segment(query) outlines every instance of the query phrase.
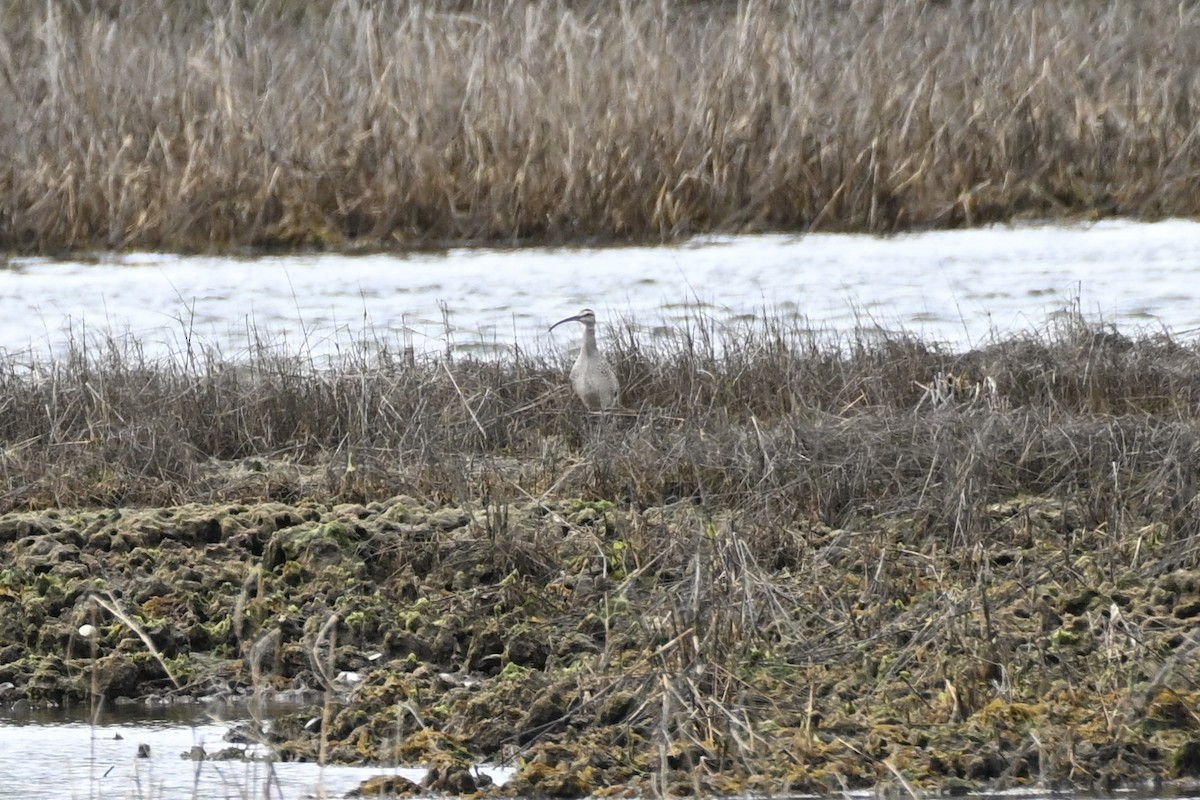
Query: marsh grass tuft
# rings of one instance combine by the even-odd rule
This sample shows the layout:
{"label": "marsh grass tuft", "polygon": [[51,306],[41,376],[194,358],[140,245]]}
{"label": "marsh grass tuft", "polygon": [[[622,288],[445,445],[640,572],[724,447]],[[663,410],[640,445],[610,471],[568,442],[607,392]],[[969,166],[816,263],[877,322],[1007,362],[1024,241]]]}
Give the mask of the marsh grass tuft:
{"label": "marsh grass tuft", "polygon": [[7,119],[0,143],[0,247],[46,251],[99,247],[189,249],[237,246],[415,246],[453,241],[552,242],[675,238],[703,231],[868,230],[968,225],[1020,217],[1195,215],[1199,210],[1193,184],[1200,160],[1193,136],[1200,10],[1185,4],[1043,2],[985,3],[792,0],[633,3],[515,2],[412,3],[329,0],[299,6],[267,0],[221,0],[200,5],[159,0],[119,3],[48,3],[18,0],[0,12],[0,101]]}

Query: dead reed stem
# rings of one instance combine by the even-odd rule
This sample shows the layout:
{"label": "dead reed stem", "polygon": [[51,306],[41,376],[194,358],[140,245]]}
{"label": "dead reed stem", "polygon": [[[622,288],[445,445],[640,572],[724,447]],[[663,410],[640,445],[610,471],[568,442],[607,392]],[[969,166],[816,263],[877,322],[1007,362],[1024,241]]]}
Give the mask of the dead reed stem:
{"label": "dead reed stem", "polygon": [[175,675],[170,665],[154,643],[152,639],[142,626],[128,614],[124,610],[117,599],[112,597],[106,598],[98,594],[93,594],[91,598],[93,602],[109,613],[120,622],[142,642],[150,654],[160,666],[167,677],[176,689],[180,689],[182,685]]}

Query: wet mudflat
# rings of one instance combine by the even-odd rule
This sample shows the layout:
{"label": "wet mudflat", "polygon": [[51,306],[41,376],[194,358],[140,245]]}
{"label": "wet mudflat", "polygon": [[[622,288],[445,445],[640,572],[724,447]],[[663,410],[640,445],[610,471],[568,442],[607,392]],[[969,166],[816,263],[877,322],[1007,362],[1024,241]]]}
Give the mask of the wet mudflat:
{"label": "wet mudflat", "polygon": [[[440,771],[438,790],[477,792],[472,762],[510,760],[517,772],[503,794],[577,796],[605,789],[647,793],[662,779],[678,790],[830,792],[891,782],[900,774],[922,786],[971,790],[1028,785],[1112,787],[1196,774],[1196,698],[1190,687],[1193,619],[1200,604],[1200,572],[1171,565],[1178,557],[1153,525],[1106,555],[1076,528],[1080,510],[1071,503],[1031,496],[987,507],[992,540],[987,550],[909,544],[918,521],[870,520],[840,530],[818,523],[789,524],[776,566],[753,557],[751,538],[785,533],[742,528],[731,515],[702,515],[689,505],[630,513],[599,501],[509,506],[506,531],[496,527],[496,508],[433,507],[400,497],[369,504],[227,504],[138,511],[18,514],[2,520],[7,641],[1,673],[15,695],[35,704],[85,704],[93,691],[107,697],[166,698],[224,691],[238,695],[329,685],[327,698],[254,734],[282,761],[431,766]],[[155,657],[127,624],[105,618],[86,598],[98,590],[128,610],[159,652]],[[89,619],[100,622],[96,658],[75,630]],[[110,756],[105,748],[77,776],[82,789]],[[217,771],[258,779],[264,766],[237,764]],[[196,741],[154,745],[157,751],[186,750]],[[136,763],[127,780],[153,777]],[[211,751],[210,727],[193,731]],[[887,602],[865,600],[888,584]]]}

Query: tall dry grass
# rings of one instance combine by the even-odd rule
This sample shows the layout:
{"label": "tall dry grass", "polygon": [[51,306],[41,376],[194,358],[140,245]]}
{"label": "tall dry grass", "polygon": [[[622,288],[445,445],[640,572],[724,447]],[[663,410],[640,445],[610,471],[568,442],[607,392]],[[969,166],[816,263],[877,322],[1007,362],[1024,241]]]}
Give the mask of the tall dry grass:
{"label": "tall dry grass", "polygon": [[1195,130],[1200,54],[1200,11],[1189,4],[1020,0],[1010,3],[771,0],[702,3],[422,2],[335,0],[300,5],[264,0],[106,2],[15,0],[0,15],[0,246],[30,250],[100,247],[180,249],[243,245],[357,244],[386,247],[450,241],[567,241],[675,237],[699,231],[837,229],[883,231],[913,226],[962,225],[1029,215],[1193,215],[1199,210],[1194,181],[1200,162]]}
{"label": "tall dry grass", "polygon": [[[260,344],[247,361],[230,364],[200,347],[150,360],[134,340],[79,341],[58,361],[36,362],[8,353],[0,366],[0,509],[321,497],[370,501],[405,492],[446,502],[471,504],[549,496],[606,498],[637,508],[686,501],[756,519],[808,519],[839,527],[869,516],[905,515],[973,542],[987,505],[1022,495],[1070,497],[1091,526],[1162,523],[1181,538],[1197,531],[1193,489],[1200,484],[1200,355],[1195,346],[1163,336],[1128,337],[1072,317],[1039,336],[1012,336],[967,353],[952,353],[900,335],[840,338],[768,316],[724,332],[703,316],[666,338],[649,339],[631,324],[614,332],[611,353],[623,385],[621,412],[607,417],[588,416],[570,393],[561,356],[521,350],[489,360],[412,357],[366,341],[332,367]],[[965,388],[993,381],[996,389],[977,398],[967,390],[937,408],[926,393],[939,374],[954,374]]]}

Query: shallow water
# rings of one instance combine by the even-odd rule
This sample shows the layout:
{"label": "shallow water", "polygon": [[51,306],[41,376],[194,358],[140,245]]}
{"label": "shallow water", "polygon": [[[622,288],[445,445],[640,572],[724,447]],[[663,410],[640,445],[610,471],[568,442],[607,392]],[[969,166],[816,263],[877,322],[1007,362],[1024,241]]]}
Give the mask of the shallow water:
{"label": "shallow water", "polygon": [[[229,745],[222,738],[234,721],[217,723],[207,719],[188,719],[195,709],[147,709],[137,706],[96,725],[50,711],[15,718],[0,711],[0,800],[92,800],[180,800],[187,797],[208,800],[282,800],[342,798],[366,779],[380,775],[399,775],[418,783],[425,774],[425,769],[333,766],[319,767],[315,764],[218,761],[195,762],[183,757],[197,744],[212,754]],[[1028,800],[1092,800],[1094,795],[1028,787],[1000,792],[968,795],[966,800],[999,800],[1004,797]],[[1194,791],[1165,794],[1148,790],[1122,790],[1109,795],[1135,800],[1161,800],[1198,796]],[[894,787],[887,791],[863,790],[844,792],[842,796],[857,798],[905,798],[909,795]],[[512,768],[478,768],[501,785],[512,776]],[[140,744],[150,744],[150,757],[137,756]],[[813,796],[779,795],[794,800],[813,800]]]}
{"label": "shallow water", "polygon": [[[320,767],[310,763],[277,763],[206,760],[198,763],[182,756],[199,744],[210,756],[231,745],[222,738],[240,718],[219,722],[191,707],[151,710],[138,707],[109,714],[96,726],[69,714],[42,711],[35,715],[0,715],[0,800],[77,800],[81,798],[115,798],[122,800],[145,798],[302,798],[341,797],[367,779],[377,775],[398,774],[418,783],[425,774],[425,769],[333,766]],[[501,783],[509,771],[483,768],[485,772]],[[138,757],[138,747],[149,744],[149,757]],[[266,751],[250,749],[261,756]]]}
{"label": "shallow water", "polygon": [[157,254],[106,256],[87,262],[14,257],[0,273],[0,350],[61,353],[67,341],[131,333],[151,355],[184,353],[189,342],[217,348],[224,358],[237,359],[259,342],[294,353],[325,355],[374,339],[420,351],[502,351],[515,342],[534,350],[567,348],[578,334],[563,329],[547,334],[549,324],[590,305],[603,319],[630,318],[649,331],[679,325],[701,312],[719,323],[739,321],[768,310],[824,330],[847,332],[858,326],[903,330],[959,348],[986,341],[992,333],[1042,329],[1075,300],[1086,315],[1130,329],[1168,329],[1184,337],[1200,330],[1200,223],[1176,220],[1154,223],[1108,221],[1090,225],[1005,226],[881,237],[850,235],[707,237],[679,246],[578,249],[457,249],[439,254],[349,256],[325,254],[245,259]]}

